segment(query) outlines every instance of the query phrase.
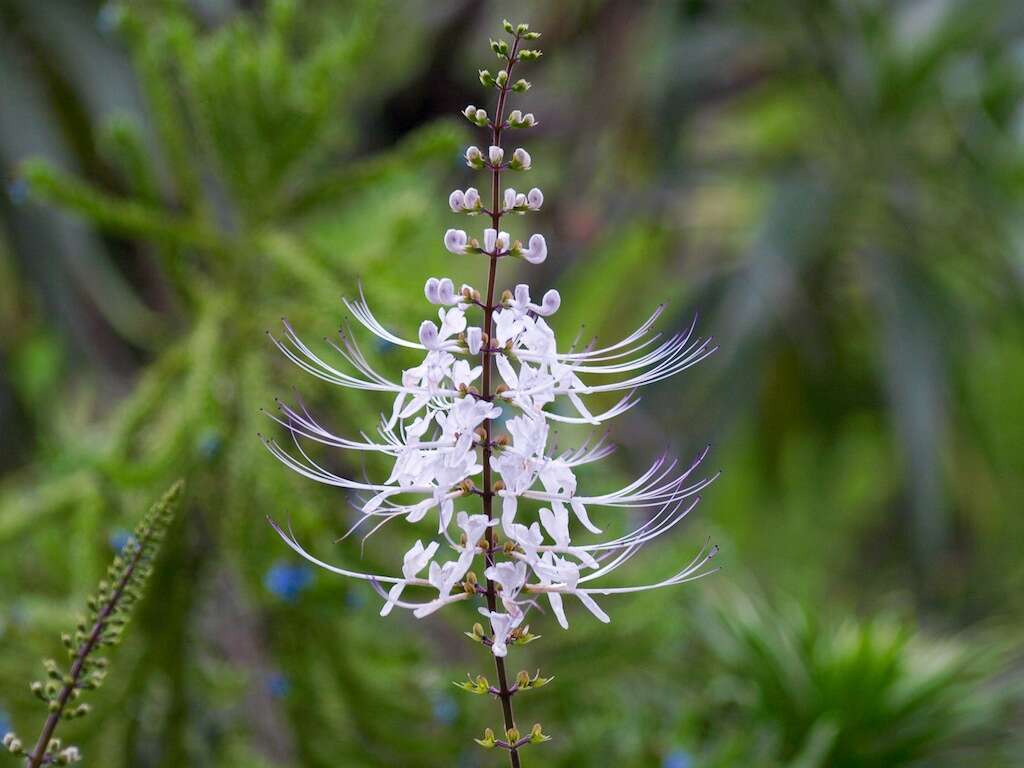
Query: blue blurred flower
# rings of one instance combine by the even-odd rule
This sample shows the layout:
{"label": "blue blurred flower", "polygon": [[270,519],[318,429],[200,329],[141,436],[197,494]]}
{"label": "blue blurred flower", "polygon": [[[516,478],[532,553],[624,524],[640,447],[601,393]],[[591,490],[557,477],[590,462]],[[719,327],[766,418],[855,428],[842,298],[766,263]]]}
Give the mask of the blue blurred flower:
{"label": "blue blurred flower", "polygon": [[223,441],[221,434],[216,429],[207,429],[202,432],[197,442],[197,450],[200,456],[206,460],[212,460],[219,454],[222,447]]}
{"label": "blue blurred flower", "polygon": [[104,34],[108,34],[116,31],[120,26],[122,20],[123,14],[121,7],[117,4],[112,2],[108,2],[99,9],[96,20],[97,29]]}
{"label": "blue blurred flower", "polygon": [[115,552],[120,553],[128,544],[132,540],[132,536],[131,532],[125,529],[120,528],[114,530],[110,535],[108,540],[111,547]]}
{"label": "blue blurred flower", "polygon": [[442,695],[435,699],[433,705],[433,714],[435,721],[447,725],[452,724],[456,719],[458,715],[458,704],[452,696]]}
{"label": "blue blurred flower", "polygon": [[276,673],[271,675],[268,681],[268,687],[271,697],[278,699],[286,697],[291,692],[291,682],[288,677],[281,673]]}
{"label": "blue blurred flower", "polygon": [[20,205],[25,203],[29,198],[30,190],[28,182],[25,178],[17,177],[8,186],[7,190],[10,201],[15,205]]}
{"label": "blue blurred flower", "polygon": [[301,564],[294,564],[282,562],[278,562],[269,569],[264,578],[264,584],[267,590],[287,602],[292,602],[297,599],[298,595],[311,584],[313,577],[311,569]]}
{"label": "blue blurred flower", "polygon": [[676,749],[667,755],[663,761],[662,768],[692,768],[694,764],[691,755],[687,751],[680,749]]}
{"label": "blue blurred flower", "polygon": [[351,588],[346,591],[345,600],[347,606],[355,611],[365,606],[367,601],[364,593],[356,589],[351,589]]}

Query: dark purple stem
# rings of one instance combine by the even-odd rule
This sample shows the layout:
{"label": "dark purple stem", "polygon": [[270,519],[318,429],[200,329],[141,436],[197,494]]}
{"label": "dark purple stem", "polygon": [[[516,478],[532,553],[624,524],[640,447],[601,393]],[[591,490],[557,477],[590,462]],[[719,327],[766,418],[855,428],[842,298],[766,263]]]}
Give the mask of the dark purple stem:
{"label": "dark purple stem", "polygon": [[[490,400],[492,396],[491,386],[493,325],[495,279],[498,256],[492,253],[489,259],[488,285],[484,310],[484,327],[487,337],[482,353],[482,399]],[[516,61],[520,37],[517,32],[507,62],[507,80],[500,87],[496,110],[492,120],[492,146],[500,146],[505,107],[512,81],[511,74]],[[492,518],[494,493],[491,474],[490,460],[492,451],[490,420],[485,420],[484,424],[485,438],[483,444],[483,491],[482,495],[483,510],[488,519]],[[494,656],[498,683],[498,697],[501,701],[506,732],[516,726],[511,705],[512,692],[508,684],[507,673],[503,657]],[[501,166],[492,167],[492,200],[490,212],[491,224],[494,230],[499,232],[502,213],[500,184]],[[488,550],[485,557],[488,568],[494,564],[494,540],[493,527],[488,527],[486,534]],[[486,598],[489,611],[493,612],[496,608],[496,592],[494,582],[488,578],[486,582]],[[511,745],[509,750],[511,768],[520,768],[521,762],[517,745]]]}

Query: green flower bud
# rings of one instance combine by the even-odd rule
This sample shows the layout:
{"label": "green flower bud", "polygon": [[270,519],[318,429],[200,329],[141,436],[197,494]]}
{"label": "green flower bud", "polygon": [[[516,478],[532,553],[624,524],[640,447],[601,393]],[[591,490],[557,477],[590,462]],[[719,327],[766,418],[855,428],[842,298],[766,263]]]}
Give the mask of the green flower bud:
{"label": "green flower bud", "polygon": [[551,737],[543,733],[541,724],[535,723],[531,729],[530,738],[530,744],[537,744],[545,742],[551,739]]}
{"label": "green flower bud", "polygon": [[475,742],[486,749],[492,749],[496,744],[494,733],[491,728],[485,728],[483,739],[474,739]]}

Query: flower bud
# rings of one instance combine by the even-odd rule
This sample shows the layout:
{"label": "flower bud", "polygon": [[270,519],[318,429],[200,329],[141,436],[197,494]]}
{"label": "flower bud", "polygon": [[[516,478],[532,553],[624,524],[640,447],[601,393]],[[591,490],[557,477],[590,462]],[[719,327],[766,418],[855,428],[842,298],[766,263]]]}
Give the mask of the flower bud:
{"label": "flower bud", "polygon": [[495,79],[488,70],[484,69],[479,71],[479,78],[482,85],[489,87],[495,85]]}
{"label": "flower bud", "polygon": [[448,229],[444,237],[444,243],[447,250],[454,254],[461,254],[465,253],[468,240],[466,232],[462,230],[452,229]]}
{"label": "flower bud", "polygon": [[479,354],[482,346],[482,329],[474,326],[469,328],[466,333],[466,337],[468,350],[471,354],[475,355]]}
{"label": "flower bud", "polygon": [[510,34],[515,34],[515,29],[511,23],[507,19],[503,19],[503,27],[506,32]]}
{"label": "flower bud", "polygon": [[526,92],[531,87],[531,83],[524,79],[520,79],[513,84],[511,88],[512,92],[521,93]]}
{"label": "flower bud", "polygon": [[449,197],[449,206],[452,211],[458,213],[464,211],[465,195],[461,190],[454,190]]}
{"label": "flower bud", "polygon": [[486,110],[482,109],[477,109],[474,116],[474,121],[477,125],[482,127],[486,125],[488,119]]}
{"label": "flower bud", "polygon": [[471,121],[475,120],[477,109],[475,105],[469,104],[463,111],[464,116]]}
{"label": "flower bud", "polygon": [[529,170],[532,164],[532,158],[526,150],[518,147],[513,153],[512,160],[509,165],[510,168],[514,170]]}
{"label": "flower bud", "polygon": [[496,75],[495,82],[500,86],[504,86],[508,81],[508,72],[503,69]]}
{"label": "flower bud", "polygon": [[475,169],[479,169],[483,167],[483,158],[481,150],[475,146],[470,146],[466,151],[465,156],[466,162],[469,167]]}
{"label": "flower bud", "polygon": [[504,156],[504,152],[502,148],[498,146],[490,146],[488,155],[491,166],[497,166],[501,164]]}
{"label": "flower bud", "polygon": [[551,737],[543,733],[541,724],[535,723],[531,729],[530,738],[530,743],[537,744],[548,741]]}
{"label": "flower bud", "polygon": [[511,127],[518,127],[522,124],[523,118],[521,110],[517,109],[511,111],[508,116],[508,122]]}
{"label": "flower bud", "polygon": [[509,744],[513,744],[519,740],[521,735],[517,728],[513,727],[506,730],[506,736],[508,740]]}
{"label": "flower bud", "polygon": [[538,188],[534,187],[526,194],[526,204],[529,209],[533,211],[539,210],[543,204],[544,197],[542,191]]}
{"label": "flower bud", "polygon": [[531,127],[535,125],[536,121],[534,116],[532,113],[528,113],[524,115],[522,121],[523,127]]}
{"label": "flower bud", "polygon": [[435,349],[438,345],[438,330],[435,324],[428,320],[426,320],[421,323],[418,334],[420,342],[428,349]]}
{"label": "flower bud", "polygon": [[516,55],[523,61],[534,61],[540,58],[544,53],[538,49],[523,49]]}
{"label": "flower bud", "polygon": [[454,285],[450,278],[442,278],[438,284],[438,303],[449,305],[455,304],[457,300],[454,290]]}
{"label": "flower bud", "polygon": [[530,676],[528,672],[522,669],[517,675],[516,679],[516,683],[519,688],[522,689],[529,687],[530,683]]}
{"label": "flower bud", "polygon": [[71,746],[57,754],[57,764],[67,765],[79,762],[82,759],[80,753],[77,747]]}
{"label": "flower bud", "polygon": [[507,188],[504,193],[504,210],[509,211],[515,208],[516,192],[513,188]]}
{"label": "flower bud", "polygon": [[483,739],[474,739],[479,745],[487,749],[493,748],[496,744],[495,736],[493,730],[490,728],[485,728]]}
{"label": "flower bud", "polygon": [[479,208],[481,201],[479,192],[476,188],[470,187],[465,191],[463,205],[466,211],[474,211]]}
{"label": "flower bud", "polygon": [[544,294],[540,307],[534,310],[537,314],[545,317],[555,313],[560,308],[560,295],[558,291],[554,289],[550,289]]}
{"label": "flower bud", "polygon": [[547,253],[547,248],[544,236],[540,234],[533,234],[529,240],[529,247],[522,251],[521,255],[527,261],[532,264],[540,264],[546,259]]}

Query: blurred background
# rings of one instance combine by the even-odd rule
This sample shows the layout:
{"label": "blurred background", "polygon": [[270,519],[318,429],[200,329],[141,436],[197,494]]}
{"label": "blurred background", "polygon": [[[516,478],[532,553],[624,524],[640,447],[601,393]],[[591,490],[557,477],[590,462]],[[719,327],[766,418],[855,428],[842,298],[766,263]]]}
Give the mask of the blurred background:
{"label": "blurred background", "polygon": [[[472,613],[381,619],[372,589],[308,568],[275,537],[264,516],[291,520],[301,540],[327,561],[390,569],[417,534],[407,528],[334,543],[354,518],[343,494],[304,480],[272,460],[256,436],[276,427],[260,410],[297,390],[338,433],[372,429],[384,399],[335,389],[286,364],[263,335],[286,315],[308,340],[335,332],[360,280],[379,319],[408,334],[431,312],[421,288],[430,274],[480,283],[479,265],[444,253],[448,191],[474,183],[460,153],[483,138],[457,114],[469,102],[493,108],[475,73],[496,63],[487,45],[506,14],[543,32],[544,58],[527,73],[535,87],[511,105],[536,114],[541,126],[517,137],[531,151],[546,210],[528,226],[547,235],[551,255],[542,267],[500,278],[562,291],[555,331],[616,340],[667,300],[666,329],[682,328],[694,318],[721,346],[711,360],[647,391],[642,405],[614,423],[614,476],[631,477],[667,446],[685,458],[712,442],[710,468],[724,471],[685,526],[626,569],[635,584],[669,573],[709,536],[722,546],[720,574],[676,590],[605,600],[610,627],[575,609],[565,633],[546,615],[532,623],[543,639],[513,656],[512,665],[557,676],[553,685],[515,699],[522,726],[540,721],[555,740],[524,755],[526,765],[641,767],[1008,766],[1021,765],[1024,601],[1024,7],[1012,0],[760,0],[756,2],[576,0],[554,3],[235,0],[0,0],[0,732],[36,733],[43,717],[27,688],[144,508],[180,475],[189,497],[146,599],[89,717],[64,729],[93,766],[148,768],[179,766],[501,766],[469,739],[500,720],[496,704],[455,690],[449,681],[492,669],[480,647],[463,639]],[[376,365],[395,373],[412,359],[366,341]],[[347,473],[385,469],[335,454],[326,460]],[[612,483],[607,471],[580,482]]]}

